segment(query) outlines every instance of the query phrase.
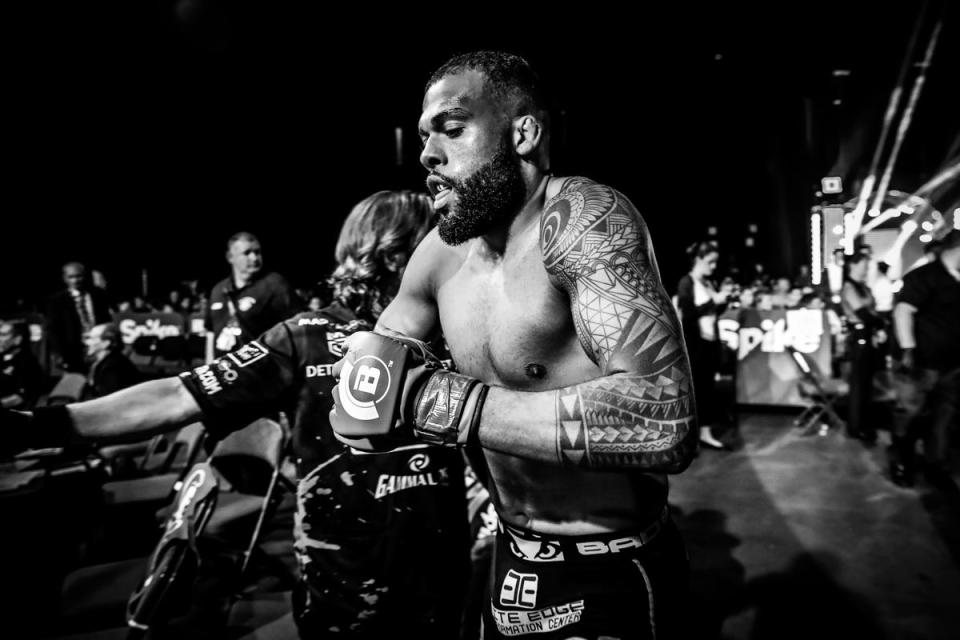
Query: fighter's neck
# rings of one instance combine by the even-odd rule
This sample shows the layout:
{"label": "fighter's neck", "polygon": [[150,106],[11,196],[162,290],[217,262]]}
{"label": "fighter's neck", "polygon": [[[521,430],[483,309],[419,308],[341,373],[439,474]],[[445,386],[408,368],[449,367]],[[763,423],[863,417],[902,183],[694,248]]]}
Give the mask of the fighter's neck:
{"label": "fighter's neck", "polygon": [[551,179],[551,174],[544,174],[535,185],[530,196],[517,214],[507,223],[482,236],[482,240],[490,252],[502,256],[507,250],[512,238],[518,237],[533,225],[539,226],[540,219],[546,199],[547,189]]}

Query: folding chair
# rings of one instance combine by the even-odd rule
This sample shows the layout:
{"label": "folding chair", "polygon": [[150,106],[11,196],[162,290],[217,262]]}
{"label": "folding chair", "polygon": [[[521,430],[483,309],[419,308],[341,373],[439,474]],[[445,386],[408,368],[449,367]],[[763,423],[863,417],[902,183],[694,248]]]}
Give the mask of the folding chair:
{"label": "folding chair", "polygon": [[[64,630],[87,632],[70,638],[89,638],[111,637],[142,638],[151,627],[169,620],[172,615],[185,608],[200,560],[196,542],[216,504],[219,489],[215,473],[207,463],[198,463],[191,468],[173,502],[173,508],[164,526],[163,533],[151,554],[147,557],[83,567],[65,577],[61,593],[60,625]],[[103,630],[124,623],[124,611],[127,625],[126,634],[116,628]]]}
{"label": "folding chair", "polygon": [[794,421],[794,426],[807,435],[816,430],[823,436],[831,426],[841,429],[846,425],[834,409],[833,404],[840,398],[849,394],[849,386],[847,381],[823,377],[817,367],[791,345],[787,345],[786,349],[797,367],[801,377],[797,382],[799,395],[809,403]]}
{"label": "folding chair", "polygon": [[87,380],[85,376],[79,373],[71,372],[65,372],[48,395],[46,403],[49,406],[65,404],[76,402],[81,399],[86,385]]}
{"label": "folding chair", "polygon": [[285,435],[279,423],[269,418],[260,418],[243,428],[228,435],[216,444],[208,460],[217,473],[221,488],[219,505],[209,520],[206,535],[226,540],[245,540],[237,574],[238,584],[242,583],[252,555],[257,547],[264,525],[272,515],[281,497],[279,490],[282,486],[281,468],[285,443]]}
{"label": "folding chair", "polygon": [[165,518],[167,513],[158,514],[180,488],[179,484],[195,462],[202,459],[203,450],[202,443],[205,431],[201,422],[186,425],[178,431],[166,450],[144,461],[144,474],[140,477],[125,478],[104,482],[100,488],[102,511],[100,535],[92,547],[91,555],[102,561],[142,555],[146,550],[143,545],[152,543],[151,535]]}
{"label": "folding chair", "polygon": [[196,461],[201,452],[204,429],[202,423],[196,422],[181,428],[175,435],[165,450],[161,452],[155,451],[140,463],[140,468],[149,475],[142,477],[112,481],[104,484],[102,488],[105,505],[121,505],[138,503],[167,501],[179,487],[175,486]]}
{"label": "folding chair", "polygon": [[[196,541],[215,509],[218,492],[218,484],[215,473],[208,463],[198,463],[188,473],[178,492],[174,510],[166,522],[163,535],[150,559],[147,575],[130,597],[127,606],[127,623],[130,628],[142,633],[131,633],[132,637],[141,637],[156,623],[169,615],[177,603],[175,599],[177,595],[187,595],[200,562]],[[174,588],[180,586],[179,594]],[[180,603],[185,602],[181,596]]]}

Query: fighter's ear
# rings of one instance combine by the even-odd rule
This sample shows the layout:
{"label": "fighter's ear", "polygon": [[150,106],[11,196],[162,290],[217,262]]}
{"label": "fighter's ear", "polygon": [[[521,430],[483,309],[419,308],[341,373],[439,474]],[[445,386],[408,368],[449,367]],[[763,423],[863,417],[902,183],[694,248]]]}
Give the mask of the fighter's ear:
{"label": "fighter's ear", "polygon": [[512,123],[513,139],[514,147],[518,155],[525,157],[530,155],[538,149],[541,143],[544,133],[542,123],[534,116],[530,114],[526,114],[514,118]]}

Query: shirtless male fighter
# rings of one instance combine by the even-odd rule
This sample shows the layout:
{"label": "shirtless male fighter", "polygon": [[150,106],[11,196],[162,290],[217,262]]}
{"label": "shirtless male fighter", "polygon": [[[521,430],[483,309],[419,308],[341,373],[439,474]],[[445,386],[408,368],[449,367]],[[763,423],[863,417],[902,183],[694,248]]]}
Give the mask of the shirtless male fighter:
{"label": "shirtless male fighter", "polygon": [[[698,436],[688,360],[677,317],[661,282],[646,224],[631,203],[619,191],[584,178],[551,176],[549,161],[550,123],[539,80],[523,58],[498,52],[477,52],[454,57],[433,74],[427,85],[419,127],[423,146],[421,158],[440,221],[412,255],[397,296],[380,316],[374,332],[354,334],[340,366],[331,423],[340,438],[358,448],[387,448],[415,440],[467,447],[475,469],[485,477],[501,520],[488,602],[483,610],[485,638],[660,638],[676,636],[677,611],[683,607],[688,569],[684,545],[668,514],[666,474],[681,473],[693,458]],[[443,369],[422,346],[441,330],[457,370]]]}

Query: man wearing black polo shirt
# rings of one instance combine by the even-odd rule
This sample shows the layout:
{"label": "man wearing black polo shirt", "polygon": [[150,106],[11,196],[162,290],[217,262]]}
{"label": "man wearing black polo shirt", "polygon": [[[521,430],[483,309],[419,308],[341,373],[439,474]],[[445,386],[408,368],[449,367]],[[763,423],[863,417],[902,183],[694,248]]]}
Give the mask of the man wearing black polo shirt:
{"label": "man wearing black polo shirt", "polygon": [[902,350],[898,408],[896,414],[893,443],[889,449],[891,478],[897,485],[910,486],[915,468],[915,447],[917,440],[923,440],[927,479],[936,485],[948,478],[946,467],[950,450],[951,429],[955,427],[958,414],[957,409],[960,398],[960,283],[960,230],[953,229],[940,242],[939,254],[936,259],[907,273],[904,277],[893,315],[897,339]]}
{"label": "man wearing black polo shirt", "polygon": [[231,276],[216,284],[211,291],[205,323],[208,334],[206,356],[208,362],[231,351],[252,340],[274,325],[302,310],[288,282],[280,275],[274,272],[261,273],[263,260],[260,242],[252,233],[240,232],[233,235],[228,241],[227,261],[231,264]]}

